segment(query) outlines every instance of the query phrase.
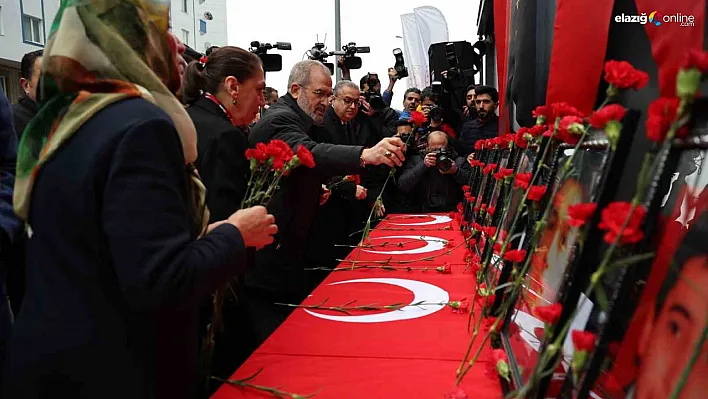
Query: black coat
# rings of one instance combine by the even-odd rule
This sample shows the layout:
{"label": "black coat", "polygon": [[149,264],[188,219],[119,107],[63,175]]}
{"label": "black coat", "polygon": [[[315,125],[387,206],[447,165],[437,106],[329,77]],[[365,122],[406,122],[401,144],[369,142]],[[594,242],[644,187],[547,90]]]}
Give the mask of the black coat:
{"label": "black coat", "polygon": [[19,141],[26,126],[33,117],[37,114],[39,107],[35,101],[26,96],[22,96],[17,104],[14,104],[12,108],[13,116],[13,121],[18,140]]}
{"label": "black coat", "polygon": [[27,295],[12,332],[3,386],[5,398],[193,398],[197,375],[197,301],[214,290],[224,281],[245,268],[245,250],[241,235],[235,227],[226,223],[197,241],[191,202],[192,195],[179,138],[170,117],[154,104],[142,99],[129,99],[109,106],[88,120],[39,172],[34,188],[28,223],[32,232],[27,244]]}
{"label": "black coat", "polygon": [[296,169],[285,179],[269,204],[268,209],[275,217],[279,230],[274,243],[257,252],[255,258],[255,266],[247,271],[245,281],[247,288],[260,291],[272,297],[278,296],[287,297],[294,300],[304,298],[309,292],[309,286],[303,262],[307,239],[319,202],[321,187],[328,177],[359,173],[360,158],[363,147],[319,143],[314,140],[321,135],[321,127],[314,126],[311,118],[301,110],[294,99],[290,94],[286,94],[270,107],[250,132],[249,141],[253,144],[260,142],[266,143],[273,139],[283,140],[295,150],[302,144],[312,152],[316,165],[314,169],[300,167]]}
{"label": "black coat", "polygon": [[465,151],[460,151],[456,148],[459,154],[468,154],[474,151],[474,146],[476,142],[480,140],[493,138],[499,136],[498,125],[499,120],[497,115],[493,115],[489,119],[483,122],[477,119],[472,119],[463,124],[459,137],[462,147]]}
{"label": "black coat", "polygon": [[455,211],[457,204],[463,200],[462,186],[468,183],[471,172],[465,159],[461,157],[454,159],[458,169],[455,174],[441,174],[435,166],[431,168],[424,165],[424,154],[416,154],[407,160],[403,173],[398,182],[398,186],[402,191],[419,195],[422,207],[418,212],[430,213]]}
{"label": "black coat", "polygon": [[248,147],[248,139],[246,133],[240,129],[232,125],[228,118],[218,105],[204,97],[202,97],[189,106],[187,110],[196,127],[198,140],[198,158],[196,162],[196,166],[207,189],[207,204],[211,213],[210,222],[224,220],[240,208],[241,202],[245,195],[250,174],[249,163],[245,157],[245,152]]}

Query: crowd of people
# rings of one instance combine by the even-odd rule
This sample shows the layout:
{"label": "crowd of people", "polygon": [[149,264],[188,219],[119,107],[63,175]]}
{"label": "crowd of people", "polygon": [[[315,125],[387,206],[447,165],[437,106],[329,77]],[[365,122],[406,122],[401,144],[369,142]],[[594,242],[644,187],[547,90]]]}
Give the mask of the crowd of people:
{"label": "crowd of people", "polygon": [[[2,398],[72,397],[135,398],[196,397],[200,375],[198,355],[213,311],[211,295],[227,281],[233,288],[223,305],[223,324],[209,368],[212,375],[227,377],[286,319],[292,309],[275,303],[300,303],[327,274],[304,269],[333,267],[349,250],[336,244],[356,244],[372,208],[377,219],[391,213],[449,212],[457,207],[470,174],[469,158],[477,140],[497,136],[497,90],[487,86],[470,86],[454,127],[436,110],[439,100],[430,88],[407,88],[401,110],[390,107],[397,76],[389,72],[389,87],[381,94],[381,81],[368,74],[356,85],[341,62],[344,79],[334,85],[328,68],[316,60],[300,61],[293,66],[283,95],[266,85],[261,59],[249,51],[230,46],[215,48],[200,59],[186,60],[184,45],[168,31],[162,8],[142,2],[127,2],[104,13],[84,3],[62,3],[61,18],[45,50],[26,54],[21,63],[23,98],[11,108],[0,91],[0,237],[4,298],[0,306],[0,354],[3,366]],[[294,149],[304,145],[314,156],[315,168],[297,168],[284,180],[266,208],[261,206],[240,209],[251,176],[245,150],[278,138]],[[421,111],[430,121],[421,129],[410,120],[413,111]],[[384,107],[373,107],[367,93],[380,95]],[[391,167],[397,169],[393,179],[386,183]]]}

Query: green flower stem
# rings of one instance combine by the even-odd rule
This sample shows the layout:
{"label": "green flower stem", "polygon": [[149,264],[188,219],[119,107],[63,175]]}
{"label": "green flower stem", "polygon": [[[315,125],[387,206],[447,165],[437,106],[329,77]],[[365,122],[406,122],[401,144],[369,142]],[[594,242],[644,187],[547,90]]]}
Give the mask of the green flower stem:
{"label": "green flower stem", "polygon": [[[631,219],[634,212],[646,195],[649,187],[649,179],[655,174],[659,167],[660,157],[647,154],[644,159],[640,172],[639,179],[636,192],[632,200],[630,209],[619,231],[621,231],[610,246],[605,252],[601,263],[597,270],[592,274],[589,285],[584,293],[587,298],[596,288],[609,268],[612,256],[619,243],[621,236]],[[688,118],[687,107],[691,99],[682,98],[680,101],[675,120],[671,123],[664,143],[670,143],[674,138],[676,133],[686,122]],[[577,308],[573,312],[561,331],[556,337],[552,345],[559,346],[567,334],[571,323],[574,318]],[[684,374],[673,394],[672,399],[676,398],[688,375],[688,371],[684,370]],[[538,363],[533,375],[539,375],[539,368],[541,371],[547,368],[545,364]],[[553,362],[552,369],[554,370],[562,359],[562,354]],[[635,262],[645,259],[644,255],[635,257]],[[701,339],[700,346],[705,340],[706,328]],[[694,349],[694,357],[700,352],[700,347]],[[626,260],[621,265],[630,266]],[[598,295],[604,295],[604,293]]]}
{"label": "green flower stem", "polygon": [[231,379],[225,380],[217,377],[211,376],[210,379],[218,381],[222,383],[226,383],[232,386],[244,388],[248,388],[272,394],[275,398],[307,399],[316,396],[318,392],[308,395],[304,395],[283,391],[278,388],[253,384],[249,382],[263,370],[259,370],[256,374],[244,379]]}
{"label": "green flower stem", "polygon": [[[530,267],[532,255],[530,253],[526,258],[523,267],[516,276],[512,289],[511,295],[507,296],[506,301],[502,304],[497,321],[503,319],[520,293],[525,277]],[[552,207],[553,202],[552,200],[547,203],[542,216],[536,224],[529,248],[534,249],[540,236],[545,226],[544,220],[546,220]],[[476,361],[484,345],[491,335],[493,329],[491,329],[484,338],[482,343],[476,354],[469,362],[464,370],[460,373],[458,368],[458,377],[457,384],[458,386],[466,374]],[[573,153],[563,166],[561,172],[563,177],[572,165],[572,161],[578,152],[577,150],[586,136],[584,133],[577,144]],[[528,188],[525,193],[520,204],[520,208],[516,215],[512,226],[515,226],[516,220],[521,213],[532,184],[536,178],[535,174]],[[509,235],[503,244],[501,254],[510,242],[513,235]],[[554,197],[559,187],[555,184],[550,198]],[[470,349],[477,335],[473,333],[472,341],[469,346]],[[546,155],[545,151],[540,161],[542,165]],[[550,148],[550,143],[546,148]],[[537,172],[542,168],[537,168]]]}

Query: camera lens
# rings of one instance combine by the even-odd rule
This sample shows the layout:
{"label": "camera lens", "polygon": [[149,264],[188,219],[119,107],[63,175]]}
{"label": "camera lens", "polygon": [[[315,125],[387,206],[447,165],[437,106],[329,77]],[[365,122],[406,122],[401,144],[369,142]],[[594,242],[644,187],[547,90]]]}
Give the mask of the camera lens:
{"label": "camera lens", "polygon": [[443,172],[447,172],[452,169],[452,164],[453,160],[445,150],[441,150],[436,153],[436,164],[438,169]]}

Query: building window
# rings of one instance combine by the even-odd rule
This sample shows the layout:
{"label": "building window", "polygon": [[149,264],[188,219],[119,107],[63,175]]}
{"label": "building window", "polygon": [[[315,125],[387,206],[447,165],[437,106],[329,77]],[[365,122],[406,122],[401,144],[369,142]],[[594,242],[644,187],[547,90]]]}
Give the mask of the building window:
{"label": "building window", "polygon": [[182,2],[182,11],[186,13],[188,13],[188,0],[181,0]]}
{"label": "building window", "polygon": [[206,34],[207,32],[207,25],[206,21],[202,20],[200,20],[200,28],[199,32],[202,34]]}
{"label": "building window", "polygon": [[182,29],[182,40],[184,44],[189,45],[190,34],[188,30]]}
{"label": "building window", "polygon": [[23,37],[24,41],[36,44],[43,44],[42,20],[28,15],[22,15]]}

